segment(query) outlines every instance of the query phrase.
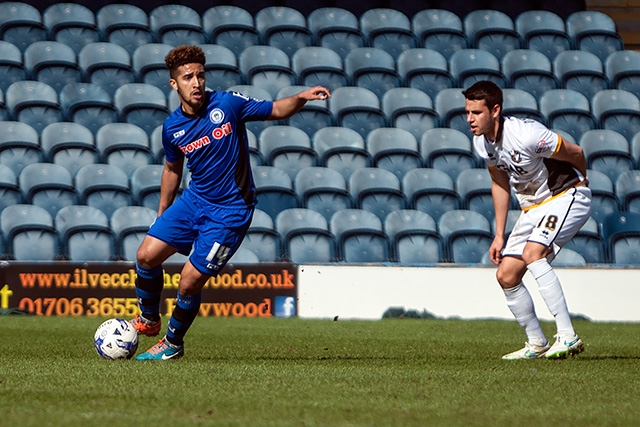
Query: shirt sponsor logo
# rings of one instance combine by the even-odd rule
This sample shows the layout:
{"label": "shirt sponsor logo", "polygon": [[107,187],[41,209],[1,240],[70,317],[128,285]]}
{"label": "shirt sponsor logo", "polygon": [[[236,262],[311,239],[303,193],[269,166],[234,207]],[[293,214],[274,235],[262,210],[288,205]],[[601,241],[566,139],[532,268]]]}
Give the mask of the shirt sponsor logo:
{"label": "shirt sponsor logo", "polygon": [[224,112],[220,109],[218,108],[214,108],[210,113],[209,117],[212,123],[217,124],[222,123],[225,117],[225,116]]}
{"label": "shirt sponsor logo", "polygon": [[[211,143],[211,140],[209,136],[205,136],[184,146],[179,146],[180,150],[185,154],[191,153]],[[233,131],[230,123],[225,123],[212,131],[212,135],[213,139],[218,140],[230,135]]]}
{"label": "shirt sponsor logo", "polygon": [[181,131],[178,131],[173,134],[173,138],[176,139],[184,135],[185,133],[185,131],[183,130],[179,130]]}
{"label": "shirt sponsor logo", "polygon": [[542,140],[537,143],[535,150],[536,153],[539,154],[543,152],[548,151],[551,147],[551,143],[544,140]]}

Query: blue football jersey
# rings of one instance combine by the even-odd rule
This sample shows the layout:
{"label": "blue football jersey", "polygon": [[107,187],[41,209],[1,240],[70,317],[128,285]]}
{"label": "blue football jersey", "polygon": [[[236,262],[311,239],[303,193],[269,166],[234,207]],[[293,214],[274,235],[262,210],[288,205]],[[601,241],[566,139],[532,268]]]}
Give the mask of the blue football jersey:
{"label": "blue football jersey", "polygon": [[253,99],[235,92],[211,92],[207,91],[208,100],[206,108],[196,117],[185,116],[179,106],[163,123],[162,141],[167,162],[175,162],[182,156],[186,157],[188,168],[191,174],[189,190],[210,203],[232,206],[255,206],[255,188],[251,172],[248,140],[244,122],[268,119],[272,111],[273,102]]}

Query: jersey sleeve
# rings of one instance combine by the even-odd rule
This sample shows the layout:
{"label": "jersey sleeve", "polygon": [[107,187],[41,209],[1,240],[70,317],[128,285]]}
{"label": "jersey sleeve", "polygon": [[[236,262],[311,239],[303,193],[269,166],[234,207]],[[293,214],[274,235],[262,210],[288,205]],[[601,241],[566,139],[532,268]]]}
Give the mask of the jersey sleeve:
{"label": "jersey sleeve", "polygon": [[178,147],[170,143],[171,139],[166,128],[166,122],[162,130],[162,143],[165,156],[165,160],[170,163],[174,163],[184,154],[180,151]]}
{"label": "jersey sleeve", "polygon": [[266,120],[271,114],[274,102],[266,100],[260,100],[246,96],[246,95],[236,92],[231,92],[229,95],[229,102],[233,103],[240,114],[239,120],[244,121],[255,121]]}

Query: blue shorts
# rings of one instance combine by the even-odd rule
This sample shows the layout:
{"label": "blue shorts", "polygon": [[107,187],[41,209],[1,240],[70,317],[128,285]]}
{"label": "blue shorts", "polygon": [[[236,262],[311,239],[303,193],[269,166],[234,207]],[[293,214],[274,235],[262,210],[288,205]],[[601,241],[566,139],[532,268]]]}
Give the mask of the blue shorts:
{"label": "blue shorts", "polygon": [[186,188],[180,196],[150,227],[148,234],[182,251],[188,250],[193,247],[189,260],[199,272],[208,275],[215,276],[231,257],[240,245],[250,225],[254,209],[250,207],[224,207],[212,204],[196,196]]}

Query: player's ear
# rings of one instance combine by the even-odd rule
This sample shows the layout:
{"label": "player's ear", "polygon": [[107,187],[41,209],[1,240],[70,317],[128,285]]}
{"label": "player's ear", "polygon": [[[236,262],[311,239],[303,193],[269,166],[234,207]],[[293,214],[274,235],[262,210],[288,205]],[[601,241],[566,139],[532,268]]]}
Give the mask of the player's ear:
{"label": "player's ear", "polygon": [[499,118],[499,117],[501,113],[501,106],[497,104],[493,106],[493,107],[491,110],[492,118],[496,119]]}
{"label": "player's ear", "polygon": [[175,79],[171,78],[169,81],[170,86],[174,89],[173,90],[177,91],[178,89],[177,81]]}

